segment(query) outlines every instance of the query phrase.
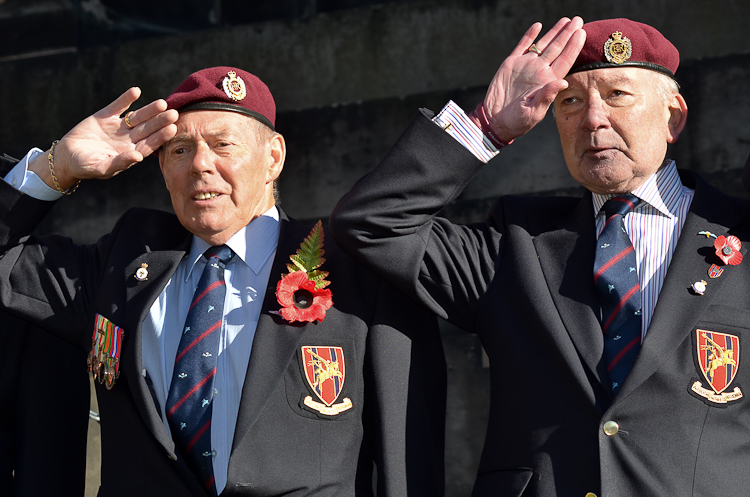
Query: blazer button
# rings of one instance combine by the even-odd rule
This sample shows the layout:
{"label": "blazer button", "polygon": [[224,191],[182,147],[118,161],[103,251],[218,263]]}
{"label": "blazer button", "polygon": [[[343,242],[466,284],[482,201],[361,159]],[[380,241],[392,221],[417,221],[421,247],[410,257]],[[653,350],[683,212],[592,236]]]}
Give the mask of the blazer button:
{"label": "blazer button", "polygon": [[592,493],[593,492],[589,492],[584,496],[587,497],[597,497],[596,494]]}
{"label": "blazer button", "polygon": [[613,436],[617,434],[619,430],[619,424],[614,421],[609,420],[611,421],[607,421],[603,426],[603,429],[604,433],[608,436]]}

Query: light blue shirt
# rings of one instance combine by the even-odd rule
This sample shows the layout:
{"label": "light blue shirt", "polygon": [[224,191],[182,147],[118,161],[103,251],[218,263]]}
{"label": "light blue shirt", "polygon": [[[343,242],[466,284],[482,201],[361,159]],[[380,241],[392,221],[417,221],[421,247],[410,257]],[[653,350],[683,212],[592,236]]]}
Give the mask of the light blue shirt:
{"label": "light blue shirt", "polygon": [[[279,212],[274,206],[234,235],[227,244],[236,254],[227,265],[225,271],[226,290],[224,319],[221,332],[212,414],[211,433],[215,479],[218,494],[226,487],[228,466],[244,381],[256,329],[277,246],[279,233]],[[151,307],[148,315],[142,324],[142,339],[143,373],[150,377],[166,429],[170,431],[165,414],[165,407],[181,333],[194,292],[206,262],[202,255],[210,244],[197,237],[193,237],[189,254],[181,261],[172,277]],[[56,200],[63,195],[49,187],[35,174],[27,169],[27,163],[43,151],[34,149],[5,177],[6,181],[26,194],[42,200]]]}

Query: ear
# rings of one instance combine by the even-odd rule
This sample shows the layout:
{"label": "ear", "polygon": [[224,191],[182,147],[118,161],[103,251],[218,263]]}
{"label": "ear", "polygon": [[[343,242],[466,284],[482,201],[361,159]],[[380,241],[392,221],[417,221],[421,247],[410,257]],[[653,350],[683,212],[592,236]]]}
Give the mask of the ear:
{"label": "ear", "polygon": [[275,133],[269,140],[268,148],[270,161],[267,171],[266,183],[271,183],[277,179],[282,172],[285,160],[286,150],[285,140],[281,134]]}
{"label": "ear", "polygon": [[675,143],[686,124],[688,110],[686,102],[682,95],[678,93],[674,94],[668,107],[670,115],[668,126],[668,143]]}

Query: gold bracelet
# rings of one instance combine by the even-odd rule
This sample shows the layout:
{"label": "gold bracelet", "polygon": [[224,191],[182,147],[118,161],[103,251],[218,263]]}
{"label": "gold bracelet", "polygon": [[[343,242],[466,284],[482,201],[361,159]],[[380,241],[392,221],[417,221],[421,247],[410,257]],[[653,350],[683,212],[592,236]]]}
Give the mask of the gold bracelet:
{"label": "gold bracelet", "polygon": [[63,190],[60,186],[56,177],[54,170],[54,150],[55,146],[59,143],[59,140],[55,140],[51,145],[50,150],[48,154],[48,159],[49,169],[51,174],[52,180],[57,191],[61,193],[66,195],[70,195],[76,191],[82,181],[80,179],[74,186],[67,190]]}

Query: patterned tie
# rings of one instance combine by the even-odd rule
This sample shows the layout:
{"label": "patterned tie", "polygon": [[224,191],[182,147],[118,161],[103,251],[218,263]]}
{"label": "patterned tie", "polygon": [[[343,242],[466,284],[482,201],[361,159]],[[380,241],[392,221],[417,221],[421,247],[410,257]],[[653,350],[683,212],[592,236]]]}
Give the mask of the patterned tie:
{"label": "patterned tie", "polygon": [[637,357],[641,340],[641,294],[634,248],[624,226],[624,216],[632,211],[640,201],[635,195],[629,194],[609,199],[603,207],[606,217],[606,224],[597,242],[594,269],[594,281],[599,294],[602,311],[601,323],[604,335],[604,354],[611,383],[612,393],[616,395]]}
{"label": "patterned tie", "polygon": [[174,442],[186,459],[188,465],[211,495],[216,495],[213,471],[210,433],[213,394],[220,334],[223,317],[223,309],[226,290],[224,278],[225,265],[233,255],[231,249],[223,245],[209,248],[204,254],[207,261],[194,295],[187,317],[177,353],[173,375],[166,405],[166,414]]}

